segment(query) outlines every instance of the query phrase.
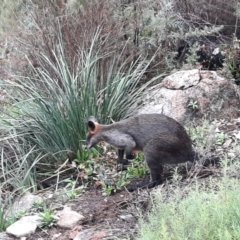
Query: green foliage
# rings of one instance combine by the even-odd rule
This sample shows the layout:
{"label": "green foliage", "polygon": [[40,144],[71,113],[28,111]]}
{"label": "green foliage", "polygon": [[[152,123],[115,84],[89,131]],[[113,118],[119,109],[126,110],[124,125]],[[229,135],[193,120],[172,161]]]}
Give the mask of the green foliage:
{"label": "green foliage", "polygon": [[127,170],[123,171],[119,171],[116,173],[111,173],[113,174],[109,177],[110,178],[106,177],[109,171],[108,169],[105,170],[106,172],[103,177],[99,179],[100,185],[102,186],[102,190],[104,195],[109,195],[114,193],[121,189],[130,183],[130,179],[135,178],[139,178],[149,173],[149,170],[143,160],[144,156],[142,153],[137,153],[135,159],[131,161],[131,166],[127,166]]}
{"label": "green foliage", "polygon": [[19,211],[13,210],[12,203],[12,197],[10,193],[9,196],[6,198],[2,198],[2,202],[0,204],[0,232],[5,231],[8,226],[9,226],[25,215],[25,211]]}
{"label": "green foliage", "polygon": [[[6,131],[5,133],[5,129],[2,130],[3,136],[0,136],[1,149],[1,161],[0,168],[1,176],[0,174],[1,182],[1,189],[7,188],[11,185],[14,190],[13,192],[17,191],[23,193],[29,191],[36,191],[36,182],[35,167],[36,163],[40,160],[40,156],[34,153],[34,147],[30,148],[29,144],[19,135],[18,141],[11,136],[14,135],[14,128],[8,132],[10,135],[5,137]],[[29,161],[32,157],[36,158],[33,161]],[[29,152],[26,151],[27,147]]]}
{"label": "green foliage", "polygon": [[54,215],[54,210],[49,208],[45,205],[44,204],[43,212],[39,213],[39,215],[41,218],[41,226],[44,227],[50,227],[54,225],[56,221],[56,217]]}
{"label": "green foliage", "polygon": [[38,199],[38,200],[34,202],[32,209],[36,211],[40,211],[44,209],[44,201],[42,199]]}
{"label": "green foliage", "polygon": [[209,124],[209,122],[207,121],[203,121],[203,123],[193,127],[191,126],[186,128],[186,130],[189,135],[194,143],[195,143],[196,147],[209,148],[215,149],[217,147],[215,146],[221,145],[225,142],[227,135],[221,132],[216,132],[216,126],[213,125],[215,124]]}
{"label": "green foliage", "polygon": [[103,195],[106,196],[107,196],[111,195],[114,191],[115,190],[114,187],[107,184],[103,182],[102,182],[101,186],[102,186]]}
{"label": "green foliage", "polygon": [[[132,39],[135,44],[135,46],[142,55],[151,55],[151,51],[153,51],[159,46],[161,46],[161,51],[158,55],[158,71],[168,71],[177,67],[175,66],[180,62],[175,60],[176,54],[175,50],[179,47],[181,42],[193,42],[193,40],[197,42],[199,38],[207,36],[213,36],[223,29],[223,26],[214,26],[207,22],[195,17],[195,13],[192,13],[190,17],[187,17],[185,12],[178,11],[179,5],[179,1],[171,0],[167,2],[163,0],[158,1],[148,0],[146,1],[139,1],[137,5],[135,1],[126,2],[120,7],[115,9],[115,16],[119,21],[124,22],[124,26],[121,30],[123,35],[127,36]],[[187,62],[193,65],[197,58],[195,49],[191,48],[188,57]],[[184,6],[188,3],[185,2],[180,5]]]}
{"label": "green foliage", "polygon": [[[142,239],[147,240],[163,239],[166,240],[190,239],[195,240],[210,239],[222,239],[220,240],[236,239],[240,239],[240,214],[239,199],[240,195],[239,190],[240,184],[234,179],[225,178],[219,182],[212,181],[209,185],[205,186],[196,183],[195,187],[186,187],[184,190],[179,188],[173,189],[170,199],[168,194],[165,196],[161,189],[160,189],[155,197],[153,204],[153,208],[146,218],[142,218],[138,228],[139,234],[133,239],[138,240]],[[215,190],[219,188],[219,192]]]}
{"label": "green foliage", "polygon": [[117,191],[118,189],[121,190],[122,188],[123,187],[129,184],[130,182],[127,177],[127,173],[123,172],[121,172],[120,175],[115,184],[116,186]]}
{"label": "green foliage", "polygon": [[0,232],[5,231],[8,226],[9,226],[16,221],[16,218],[14,217],[6,217],[6,211],[3,205],[1,203],[0,208]]}
{"label": "green foliage", "polygon": [[[36,177],[34,168],[35,164],[39,161],[39,156],[34,153],[34,148],[28,148],[29,147],[28,143],[22,138],[21,134],[18,135],[19,139],[11,137],[16,133],[14,128],[10,128],[9,131],[6,131],[6,126],[4,122],[0,127],[0,193],[0,231],[3,231],[7,227],[13,223],[25,213],[21,212],[17,212],[12,209],[12,204],[13,200],[25,193],[29,191],[36,191]],[[35,159],[31,162],[29,161],[34,155]],[[29,152],[25,152],[27,147]]]}
{"label": "green foliage", "polygon": [[199,47],[198,43],[195,43],[194,45],[189,48],[189,52],[185,55],[187,56],[186,61],[189,65],[190,67],[194,67],[196,65],[198,57],[197,55],[197,51]]}
{"label": "green foliage", "polygon": [[79,168],[83,168],[81,167],[87,168],[91,166],[94,162],[93,160],[99,157],[100,152],[102,152],[102,149],[100,147],[96,147],[87,150],[83,149],[84,150],[77,150],[77,155],[75,159],[74,160],[78,165],[79,163]]}
{"label": "green foliage", "polygon": [[[139,101],[143,91],[154,79],[143,86],[139,87],[139,83],[148,66],[139,61],[137,65],[126,65],[128,62],[120,63],[121,55],[110,56],[107,52],[104,56],[99,55],[98,46],[98,32],[92,42],[92,46],[87,52],[83,49],[79,50],[78,72],[72,72],[66,62],[64,46],[59,38],[59,47],[53,53],[57,63],[53,63],[47,56],[41,55],[42,63],[42,69],[33,69],[35,72],[35,78],[20,79],[14,86],[18,94],[13,96],[14,106],[18,108],[19,117],[8,124],[18,126],[27,134],[26,138],[39,149],[43,152],[48,154],[63,153],[63,151],[70,153],[75,153],[80,149],[85,139],[86,129],[85,123],[89,116],[95,115],[102,123],[109,123],[109,116],[111,116],[115,121],[133,114],[128,110]],[[106,69],[101,66],[102,60],[108,57],[112,58],[111,64]]]}
{"label": "green foliage", "polygon": [[67,179],[63,181],[68,184],[66,185],[68,186],[65,186],[64,190],[68,198],[73,199],[80,195],[84,190],[85,188],[85,186],[83,185],[79,187],[75,187],[77,186],[77,181],[75,180]]}
{"label": "green foliage", "polygon": [[144,159],[144,157],[143,153],[138,153],[136,157],[131,164],[131,166],[127,167],[126,176],[127,179],[135,178],[139,178],[149,173],[149,169],[147,168],[146,164],[143,159]]}
{"label": "green foliage", "polygon": [[188,105],[188,107],[190,107],[193,111],[198,109],[199,108],[198,103],[197,101],[191,100]]}
{"label": "green foliage", "polygon": [[224,71],[227,78],[232,78],[232,77],[236,78],[236,79],[240,77],[240,73],[238,61],[239,54],[238,47],[239,49],[239,44],[238,39],[235,39],[234,42],[236,41],[237,43],[237,50],[235,45],[232,49],[227,49],[225,46],[225,49],[221,49],[225,52],[225,57],[223,65],[223,71]]}
{"label": "green foliage", "polygon": [[106,168],[106,173],[100,179],[98,182],[98,183],[102,188],[103,195],[110,195],[116,193],[117,191],[123,189],[121,188],[129,184],[129,181],[127,177],[127,173],[124,171],[120,171],[117,173],[113,174],[109,176],[108,175],[109,170],[107,169]]}
{"label": "green foliage", "polygon": [[217,133],[215,137],[215,141],[216,145],[221,145],[225,142],[226,136],[226,134],[222,133]]}

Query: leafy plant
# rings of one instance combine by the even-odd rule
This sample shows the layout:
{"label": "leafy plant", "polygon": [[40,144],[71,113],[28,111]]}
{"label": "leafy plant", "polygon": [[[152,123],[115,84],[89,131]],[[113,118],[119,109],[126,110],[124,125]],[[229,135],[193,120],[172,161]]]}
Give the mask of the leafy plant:
{"label": "leafy plant", "polygon": [[[12,207],[14,200],[23,194],[30,191],[36,191],[36,184],[35,165],[40,159],[39,155],[35,154],[34,147],[29,149],[29,146],[20,133],[17,135],[14,126],[6,131],[6,124],[3,120],[0,129],[0,194],[0,231],[5,230],[6,226],[7,227],[13,223],[25,213],[23,212],[16,212]],[[34,161],[29,161],[34,158]]]}
{"label": "leafy plant", "polygon": [[165,194],[160,188],[154,198],[152,211],[144,217],[142,215],[138,229],[138,235],[133,239],[138,240],[142,239],[147,240],[163,239],[167,240],[184,239],[194,239],[198,240],[205,239],[238,239],[240,236],[240,221],[239,192],[239,182],[233,179],[226,178],[219,180],[211,180],[206,185],[196,182],[195,186],[188,186],[184,188],[176,187],[172,188],[171,198],[168,190]]}
{"label": "leafy plant", "polygon": [[121,188],[129,184],[130,182],[127,178],[127,173],[125,172],[120,172],[120,175],[115,184],[116,188],[117,189],[121,190]]}
{"label": "leafy plant", "polygon": [[197,51],[199,47],[198,43],[193,44],[189,49],[189,52],[185,55],[187,56],[186,61],[191,67],[194,67],[196,64],[198,58],[197,53]]}
{"label": "leafy plant", "polygon": [[36,200],[33,204],[33,205],[32,209],[36,211],[40,211],[43,210],[44,206],[44,201],[41,199]]}
{"label": "leafy plant", "polygon": [[[7,227],[11,225],[23,216],[25,215],[25,211],[17,211],[14,209],[13,208],[11,203],[12,201],[12,196],[8,196],[8,198],[7,199],[3,199],[3,201],[4,202],[0,203],[0,232],[5,231]],[[9,203],[10,201],[10,205]]]}
{"label": "leafy plant", "polygon": [[[66,62],[65,49],[60,36],[58,48],[53,51],[56,62],[52,62],[46,55],[40,55],[42,62],[42,69],[33,69],[35,76],[27,79],[20,79],[14,86],[18,94],[13,96],[14,106],[18,108],[19,117],[9,124],[19,126],[26,133],[30,133],[25,137],[39,149],[44,152],[52,155],[56,153],[63,154],[65,150],[69,157],[80,149],[85,138],[86,128],[85,122],[89,116],[94,115],[104,123],[110,122],[109,116],[116,120],[129,116],[129,108],[137,103],[146,87],[158,78],[153,79],[140,87],[139,83],[148,66],[145,62],[137,61],[137,64],[127,65],[127,62],[120,62],[121,55],[116,55],[112,56],[107,53],[104,55],[99,55],[98,46],[98,42],[99,30],[92,41],[92,45],[87,52],[83,49],[79,50],[78,72],[72,72]],[[101,64],[104,59],[112,57],[111,65],[108,66],[107,78],[106,73]]]}
{"label": "leafy plant", "polygon": [[192,127],[187,127],[186,130],[189,135],[194,143],[197,145],[195,146],[208,147],[213,147],[215,144],[215,140],[214,138],[215,134],[211,128],[211,127],[207,122],[203,122],[203,124],[201,125],[196,126]]}
{"label": "leafy plant", "polygon": [[67,179],[63,181],[67,183],[68,183],[66,187],[65,185],[65,192],[68,198],[73,199],[75,198],[84,191],[85,187],[84,185],[80,186],[81,187],[76,187],[77,185],[77,181],[75,180]]}
{"label": "leafy plant", "polygon": [[[225,55],[225,57],[223,65],[224,66],[223,69],[225,71],[226,75],[226,77],[232,77],[236,78],[236,79],[240,77],[239,65],[238,60],[239,53],[238,49],[235,49],[233,45],[233,49],[224,49]],[[238,39],[236,39],[236,42],[238,42]]]}
{"label": "leafy plant", "polygon": [[188,105],[188,107],[189,107],[193,110],[197,110],[199,108],[198,103],[197,101],[191,100]]}
{"label": "leafy plant", "polygon": [[92,166],[94,162],[94,158],[95,159],[99,157],[99,153],[101,152],[101,148],[99,147],[95,148],[92,148],[88,150],[77,150],[76,158],[72,161],[75,161],[78,165],[79,163],[79,168],[83,168],[81,167],[87,168]]}
{"label": "leafy plant", "polygon": [[103,195],[107,195],[107,196],[111,195],[114,191],[115,190],[113,186],[109,186],[109,185],[103,182],[101,183],[103,194]]}
{"label": "leafy plant", "polygon": [[220,134],[216,134],[215,139],[217,145],[222,145],[224,142],[226,138],[226,134],[222,133],[218,133]]}
{"label": "leafy plant", "polygon": [[133,161],[131,165],[132,166],[127,167],[126,176],[127,180],[129,178],[138,178],[143,176],[150,172],[146,165],[144,161],[143,160],[143,156],[145,156],[141,153],[138,153],[136,157]]}
{"label": "leafy plant", "polygon": [[44,227],[50,227],[54,225],[57,219],[54,215],[54,210],[49,208],[45,205],[43,211],[44,212],[39,213],[39,215],[41,218],[41,226]]}
{"label": "leafy plant", "polygon": [[16,219],[13,215],[13,217],[7,217],[6,214],[6,210],[5,208],[1,203],[0,208],[0,232],[5,231],[6,228],[16,221]]}

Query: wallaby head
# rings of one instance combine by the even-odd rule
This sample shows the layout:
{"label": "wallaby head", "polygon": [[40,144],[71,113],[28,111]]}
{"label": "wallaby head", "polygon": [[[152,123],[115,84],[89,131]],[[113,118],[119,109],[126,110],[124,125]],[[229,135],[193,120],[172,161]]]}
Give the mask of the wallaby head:
{"label": "wallaby head", "polygon": [[88,124],[87,122],[88,127],[88,131],[86,139],[86,144],[85,148],[88,149],[93,147],[101,141],[98,137],[97,133],[98,133],[100,127],[99,124],[94,116],[90,116],[88,120]]}

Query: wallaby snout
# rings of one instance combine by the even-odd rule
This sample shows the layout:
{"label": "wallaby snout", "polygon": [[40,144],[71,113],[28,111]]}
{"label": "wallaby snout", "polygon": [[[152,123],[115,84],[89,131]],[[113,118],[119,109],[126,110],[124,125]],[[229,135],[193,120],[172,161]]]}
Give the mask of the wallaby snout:
{"label": "wallaby snout", "polygon": [[85,149],[90,149],[91,148],[90,145],[85,145]]}
{"label": "wallaby snout", "polygon": [[93,135],[89,133],[88,132],[85,144],[85,149],[89,149],[95,145],[94,142],[94,135]]}

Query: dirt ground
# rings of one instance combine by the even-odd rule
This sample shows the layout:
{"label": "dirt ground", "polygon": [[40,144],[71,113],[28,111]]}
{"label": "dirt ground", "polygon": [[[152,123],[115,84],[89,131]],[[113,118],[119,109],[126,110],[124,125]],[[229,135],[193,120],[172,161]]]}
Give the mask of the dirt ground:
{"label": "dirt ground", "polygon": [[[85,218],[83,222],[70,230],[60,228],[56,226],[46,229],[38,229],[36,233],[27,238],[27,240],[51,240],[55,239],[62,240],[68,240],[73,239],[78,233],[88,229],[93,232],[100,232],[94,237],[79,238],[79,239],[94,240],[99,240],[106,239],[110,240],[119,239],[133,239],[133,234],[135,234],[137,229],[137,223],[140,215],[148,212],[151,207],[151,196],[157,187],[152,189],[142,189],[132,192],[128,192],[127,189],[123,189],[110,196],[103,196],[103,192],[100,188],[93,185],[88,188],[85,193],[74,199],[68,201],[63,205],[69,207],[73,210],[83,215]],[[160,186],[164,191],[168,191],[168,185],[171,184],[171,175],[169,172],[164,175],[165,179],[165,183]],[[132,180],[130,184],[133,185],[140,184],[148,181],[149,176],[144,177],[146,178]],[[209,171],[209,167],[206,168],[202,169],[202,173],[198,175],[204,178],[213,172]],[[181,174],[183,178],[183,184],[187,184],[186,179],[187,173],[184,169]],[[55,205],[60,204],[57,200]],[[101,236],[104,232],[104,236]]]}
{"label": "dirt ground", "polygon": [[[148,212],[151,208],[152,203],[151,198],[157,187],[164,191],[169,192],[169,186],[173,187],[172,175],[174,172],[174,166],[164,168],[163,184],[152,189],[141,189],[129,193],[125,187],[110,196],[104,196],[102,188],[93,183],[88,186],[83,193],[74,199],[63,201],[58,198],[49,200],[54,207],[60,210],[65,206],[70,207],[74,211],[83,215],[85,219],[72,229],[64,229],[55,225],[49,228],[38,229],[33,235],[23,239],[28,240],[70,240],[75,238],[77,234],[86,232],[86,236],[77,239],[96,240],[107,240],[122,239],[132,240],[137,231],[137,225],[139,217]],[[231,150],[231,144],[240,143],[240,138],[239,134],[240,126],[240,119],[236,119],[231,121],[220,121],[216,123],[218,130],[226,134],[226,138],[222,144],[216,147],[212,154],[218,157],[225,155]],[[218,162],[209,162],[204,166],[197,163],[193,165],[188,169],[184,167],[180,170],[181,184],[185,185],[189,183],[194,176],[205,181],[209,175],[216,177],[221,176]],[[139,179],[131,179],[130,185],[133,186],[147,182],[149,179],[149,175]],[[38,194],[45,197],[54,192],[54,189],[40,191]]]}
{"label": "dirt ground", "polygon": [[[64,240],[73,239],[77,233],[86,229],[95,229],[92,231],[108,231],[106,238],[91,238],[92,240],[109,239],[131,239],[133,234],[135,233],[135,229],[140,213],[149,210],[150,204],[149,198],[152,190],[139,190],[131,193],[124,189],[115,193],[115,194],[108,196],[103,196],[101,189],[91,186],[83,194],[76,198],[67,202],[65,206],[71,207],[72,210],[81,214],[85,217],[84,221],[73,229],[69,230],[64,229],[54,226],[48,229],[38,229],[35,234],[27,238],[27,240],[34,240],[38,239],[45,240],[54,240],[52,239]],[[142,180],[135,180],[130,184],[135,184],[146,180],[140,179]]]}
{"label": "dirt ground", "polygon": [[[156,189],[143,189],[132,192],[128,192],[126,187],[110,196],[103,196],[103,192],[100,187],[96,187],[96,185],[92,185],[87,188],[85,192],[75,199],[67,201],[65,204],[75,211],[82,214],[85,218],[84,222],[78,225],[74,229],[68,230],[59,228],[55,226],[48,229],[38,229],[36,233],[26,240],[33,240],[38,239],[51,240],[55,239],[64,240],[73,239],[78,233],[88,229],[94,232],[99,232],[99,234],[91,238],[86,237],[86,240],[94,240],[107,239],[111,240],[116,239],[133,239],[133,235],[137,230],[137,224],[140,214],[148,212],[151,207],[151,193]],[[191,175],[197,174],[198,178],[204,180],[210,175],[217,177],[220,176],[218,163],[210,163],[205,166],[200,168],[200,171],[196,166],[187,170],[187,172],[185,167],[180,173],[183,184],[188,184],[187,181],[191,179]],[[215,155],[220,156],[221,154],[225,154],[229,146],[229,141],[234,139],[240,128],[240,119],[231,122],[223,121],[218,123],[218,128],[227,135],[227,137],[224,144],[216,148]],[[165,178],[164,184],[160,186],[164,191],[168,191],[168,185],[171,184],[171,169],[165,169],[164,179]],[[149,180],[149,176],[144,177],[146,178],[131,180],[130,184],[133,185],[140,184]],[[104,232],[108,232],[103,236],[100,234]]]}

